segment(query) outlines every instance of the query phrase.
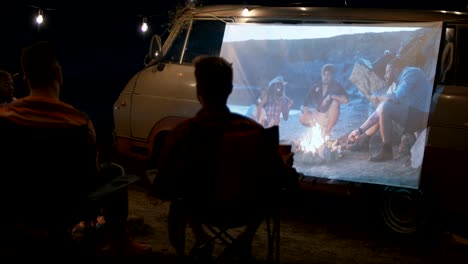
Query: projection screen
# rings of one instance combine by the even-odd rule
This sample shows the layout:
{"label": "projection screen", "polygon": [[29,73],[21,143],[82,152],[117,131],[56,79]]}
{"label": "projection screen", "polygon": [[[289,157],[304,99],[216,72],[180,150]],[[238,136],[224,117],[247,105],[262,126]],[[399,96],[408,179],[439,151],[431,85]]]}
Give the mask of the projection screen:
{"label": "projection screen", "polygon": [[443,22],[426,23],[370,24],[322,24],[312,25],[256,24],[227,24],[220,55],[233,64],[234,74],[234,89],[228,101],[230,110],[250,117],[265,126],[279,125],[280,130],[280,140],[282,144],[290,144],[294,153],[294,168],[305,175],[330,179],[418,188],[426,138],[427,122],[434,81]]}

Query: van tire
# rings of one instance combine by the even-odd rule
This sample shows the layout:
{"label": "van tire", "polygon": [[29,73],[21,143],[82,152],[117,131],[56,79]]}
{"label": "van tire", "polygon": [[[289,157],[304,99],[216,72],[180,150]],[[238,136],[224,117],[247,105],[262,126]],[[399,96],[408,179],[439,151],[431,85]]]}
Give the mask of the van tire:
{"label": "van tire", "polygon": [[381,196],[379,210],[384,224],[390,231],[401,234],[409,234],[407,235],[415,234],[422,229],[425,217],[423,197],[422,193],[418,190],[409,189],[390,186],[387,186],[383,191]]}

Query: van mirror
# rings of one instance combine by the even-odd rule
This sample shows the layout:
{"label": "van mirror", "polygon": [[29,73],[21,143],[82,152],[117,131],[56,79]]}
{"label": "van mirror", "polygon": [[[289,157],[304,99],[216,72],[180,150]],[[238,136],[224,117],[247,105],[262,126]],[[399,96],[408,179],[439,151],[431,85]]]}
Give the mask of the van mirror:
{"label": "van mirror", "polygon": [[161,38],[158,34],[154,34],[151,40],[149,54],[148,54],[152,61],[153,60],[154,62],[158,62],[162,55],[161,53],[162,49],[162,43]]}

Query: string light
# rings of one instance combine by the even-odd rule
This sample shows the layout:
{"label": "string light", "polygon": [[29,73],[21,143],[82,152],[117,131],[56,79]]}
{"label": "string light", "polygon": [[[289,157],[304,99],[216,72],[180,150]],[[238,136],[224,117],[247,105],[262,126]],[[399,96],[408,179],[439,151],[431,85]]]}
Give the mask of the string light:
{"label": "string light", "polygon": [[35,20],[38,25],[41,25],[42,24],[44,20],[43,15],[43,11],[42,9],[38,9],[38,14]]}
{"label": "string light", "polygon": [[[56,9],[42,6],[38,6],[26,4],[25,6],[26,6],[35,10],[37,10],[37,12],[33,19],[34,19],[34,24],[36,24],[39,30],[40,27],[41,28],[46,21],[45,12],[54,11],[56,11]],[[138,16],[141,20],[137,23],[139,23],[138,30],[139,31],[143,34],[151,30],[150,26],[148,22],[148,19],[152,17],[163,17],[167,15],[165,14],[159,13],[161,14],[148,15],[142,16],[144,15],[138,15]],[[185,4],[190,7],[194,7],[198,1],[196,0],[185,0],[186,2]]]}
{"label": "string light", "polygon": [[161,17],[165,15],[157,14],[155,15],[138,15],[137,17],[141,18],[141,24],[139,24],[139,31],[144,34],[148,31],[150,30],[150,26],[148,20],[149,18],[154,17]]}
{"label": "string light", "polygon": [[143,19],[141,27],[141,31],[144,33],[148,30],[147,17],[143,17]]}
{"label": "string light", "polygon": [[35,24],[37,24],[38,28],[43,24],[44,24],[45,20],[44,12],[47,11],[55,11],[55,9],[48,8],[36,6],[30,5],[26,5],[29,7],[37,10],[37,14],[34,19]]}

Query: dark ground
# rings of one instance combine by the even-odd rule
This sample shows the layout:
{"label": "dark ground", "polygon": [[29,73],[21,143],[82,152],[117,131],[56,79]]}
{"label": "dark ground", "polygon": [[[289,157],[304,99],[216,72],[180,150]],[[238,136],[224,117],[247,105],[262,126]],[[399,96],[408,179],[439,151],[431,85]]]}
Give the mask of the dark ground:
{"label": "dark ground", "polygon": [[[408,235],[394,233],[384,226],[378,210],[379,200],[378,195],[355,192],[345,185],[335,184],[334,185],[317,183],[308,185],[307,191],[300,191],[288,196],[281,202],[280,219],[280,263],[412,263],[416,264],[429,263],[468,263],[468,239],[463,243],[456,243],[449,239],[447,233],[430,231]],[[145,164],[134,160],[118,158],[114,160],[125,167],[126,173],[142,176],[142,180],[131,185],[128,190],[129,202],[130,230],[137,241],[152,245],[152,253],[145,258],[112,259],[103,259],[104,262],[115,263],[176,263],[175,253],[168,240],[167,227],[168,204],[153,197],[148,193],[148,183],[145,177]],[[266,225],[262,224],[256,234],[253,244],[253,253],[258,263],[266,263],[267,250],[266,237]],[[0,249],[1,263],[21,263],[18,258],[12,259],[3,257],[10,255]],[[193,236],[188,231],[187,252],[193,242]],[[215,245],[215,255],[220,253],[222,248],[219,243]],[[70,262],[78,256],[70,256]]]}
{"label": "dark ground", "polygon": [[[429,232],[410,235],[396,234],[385,228],[379,214],[377,195],[358,195],[335,188],[336,192],[323,192],[331,188],[318,188],[312,191],[298,193],[283,202],[281,208],[281,238],[280,249],[281,263],[468,263],[468,246],[460,243],[453,243],[441,232]],[[147,183],[145,179],[129,187],[129,214],[143,218],[145,224],[133,227],[137,240],[151,244],[154,252],[150,258],[153,263],[175,263],[174,251],[169,245],[167,233],[167,214],[168,204],[149,196],[147,192]],[[261,263],[266,262],[266,226],[262,224],[254,241],[253,250],[256,259]],[[119,159],[120,164],[124,165],[127,173],[134,173],[144,177],[144,164],[124,159]],[[193,239],[189,232],[187,249]],[[216,246],[215,253],[219,253],[220,247]]]}

